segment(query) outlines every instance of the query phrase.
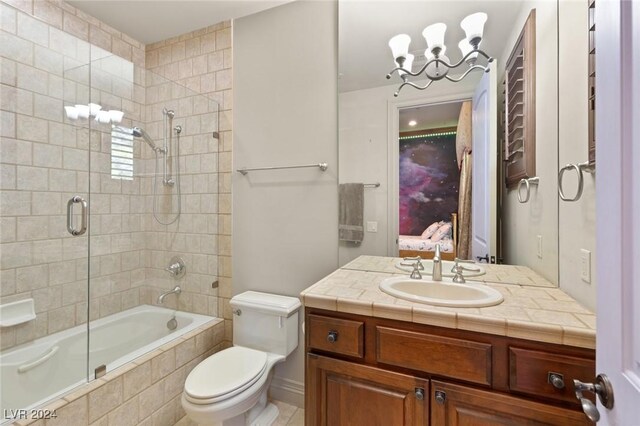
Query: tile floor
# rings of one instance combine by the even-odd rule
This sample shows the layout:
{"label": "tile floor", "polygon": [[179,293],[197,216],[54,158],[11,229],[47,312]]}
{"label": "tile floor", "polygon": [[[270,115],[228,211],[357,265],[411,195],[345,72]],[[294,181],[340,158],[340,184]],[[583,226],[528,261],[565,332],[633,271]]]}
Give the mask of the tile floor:
{"label": "tile floor", "polygon": [[[280,401],[273,400],[272,402],[277,406],[280,412],[279,416],[273,424],[272,426],[304,426],[304,409],[297,408],[296,406],[290,405]],[[197,426],[194,422],[190,421],[186,416],[175,424],[175,426]]]}

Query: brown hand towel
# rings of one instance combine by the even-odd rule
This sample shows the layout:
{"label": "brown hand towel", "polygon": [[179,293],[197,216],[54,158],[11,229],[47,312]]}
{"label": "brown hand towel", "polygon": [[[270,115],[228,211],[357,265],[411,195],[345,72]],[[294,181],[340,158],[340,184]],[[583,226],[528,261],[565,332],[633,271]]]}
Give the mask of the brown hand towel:
{"label": "brown hand towel", "polygon": [[339,240],[357,243],[361,243],[364,236],[363,218],[364,202],[364,185],[360,183],[339,184]]}

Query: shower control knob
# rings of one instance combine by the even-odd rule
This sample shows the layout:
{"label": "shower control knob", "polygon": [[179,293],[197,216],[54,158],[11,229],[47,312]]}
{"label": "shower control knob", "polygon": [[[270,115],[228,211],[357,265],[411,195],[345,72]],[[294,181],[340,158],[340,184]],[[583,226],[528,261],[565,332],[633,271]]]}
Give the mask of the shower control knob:
{"label": "shower control knob", "polygon": [[331,332],[330,330],[327,336],[327,341],[331,343],[333,343],[337,341],[338,339],[338,332],[332,330]]}

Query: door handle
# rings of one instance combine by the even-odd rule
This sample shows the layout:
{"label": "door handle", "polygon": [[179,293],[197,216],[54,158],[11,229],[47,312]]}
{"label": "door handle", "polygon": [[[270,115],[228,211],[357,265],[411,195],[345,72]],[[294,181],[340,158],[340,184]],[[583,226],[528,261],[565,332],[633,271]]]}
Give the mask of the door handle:
{"label": "door handle", "polygon": [[597,423],[600,418],[600,414],[595,404],[590,400],[583,396],[583,391],[588,391],[596,394],[604,407],[608,409],[612,409],[614,405],[614,401],[613,388],[611,383],[605,374],[599,374],[596,378],[594,383],[584,383],[574,378],[574,383],[576,398],[580,401],[584,414],[592,421]]}
{"label": "door handle", "polygon": [[[79,236],[85,233],[87,229],[87,213],[88,215],[87,202],[81,196],[77,195],[68,200],[67,207],[67,229],[70,234],[74,236]],[[76,229],[74,225],[73,214],[73,209],[75,203],[79,203],[81,206],[81,220],[80,229]]]}

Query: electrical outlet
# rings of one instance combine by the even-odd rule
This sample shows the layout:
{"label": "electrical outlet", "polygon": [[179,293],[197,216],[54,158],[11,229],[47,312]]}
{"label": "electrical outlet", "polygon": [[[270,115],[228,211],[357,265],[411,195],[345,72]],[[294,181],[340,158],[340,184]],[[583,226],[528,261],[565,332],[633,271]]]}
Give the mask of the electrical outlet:
{"label": "electrical outlet", "polygon": [[376,221],[368,221],[367,224],[367,232],[371,232],[374,233],[378,232],[378,222]]}
{"label": "electrical outlet", "polygon": [[591,283],[591,253],[589,250],[581,249],[581,253],[580,255],[581,261],[580,263],[581,267],[581,271],[580,275],[582,280],[587,283]]}
{"label": "electrical outlet", "polygon": [[537,254],[538,258],[542,259],[543,256],[542,251],[542,235],[537,235]]}

